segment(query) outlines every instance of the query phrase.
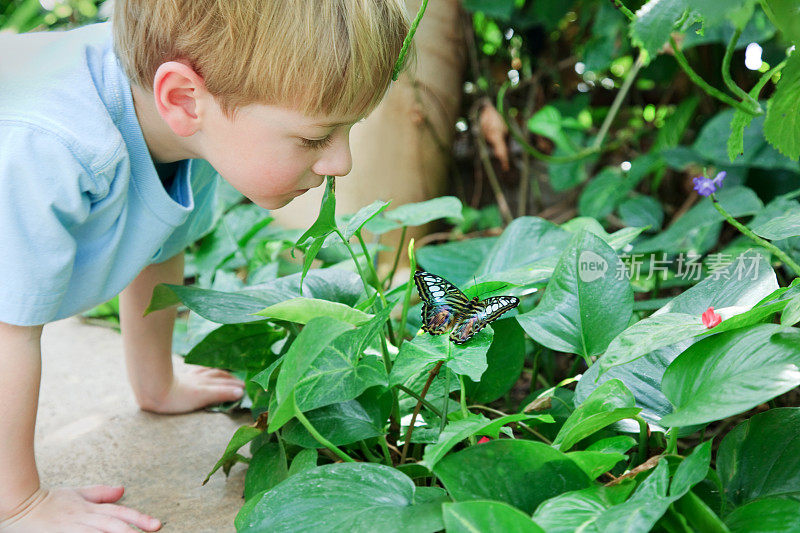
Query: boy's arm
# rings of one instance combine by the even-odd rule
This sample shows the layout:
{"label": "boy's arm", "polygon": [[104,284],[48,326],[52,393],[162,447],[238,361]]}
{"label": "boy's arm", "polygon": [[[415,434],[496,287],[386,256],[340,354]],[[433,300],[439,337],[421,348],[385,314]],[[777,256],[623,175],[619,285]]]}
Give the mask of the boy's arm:
{"label": "boy's arm", "polygon": [[134,280],[119,296],[120,318],[128,377],[138,404],[145,410],[157,410],[160,403],[169,391],[174,379],[171,354],[173,329],[177,310],[175,306],[143,316],[152,296],[154,287],[160,283],[183,284],[184,256],[180,253],[164,262],[152,264],[144,268]]}
{"label": "boy's arm", "polygon": [[15,326],[0,322],[0,521],[11,514],[40,487],[34,456],[34,434],[41,370],[40,341],[42,326]]}
{"label": "boy's arm", "polygon": [[142,409],[162,413],[178,413],[192,411],[206,406],[239,399],[243,393],[244,383],[223,370],[195,366],[191,372],[177,375],[172,370],[172,335],[176,311],[175,306],[142,316],[151,299],[154,287],[159,283],[182,284],[184,259],[182,253],[162,263],[153,264],[143,269],[137,277],[120,295],[120,319],[129,379],[138,403]]}

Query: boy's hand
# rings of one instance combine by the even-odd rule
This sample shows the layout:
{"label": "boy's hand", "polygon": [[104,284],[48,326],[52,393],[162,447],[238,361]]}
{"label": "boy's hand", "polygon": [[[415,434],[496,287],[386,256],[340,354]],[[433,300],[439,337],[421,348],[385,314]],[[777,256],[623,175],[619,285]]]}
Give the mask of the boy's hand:
{"label": "boy's hand", "polygon": [[195,365],[184,365],[188,370],[173,376],[172,384],[162,397],[140,406],[145,410],[163,414],[176,414],[194,411],[210,405],[237,400],[242,397],[245,384],[227,371]]}
{"label": "boy's hand", "polygon": [[136,532],[131,526],[135,526],[146,532],[158,531],[162,526],[159,520],[132,509],[111,503],[118,501],[122,496],[125,488],[98,485],[73,489],[63,488],[49,491],[39,488],[12,516],[0,521],[0,532],[6,533],[55,532],[64,533],[98,531],[115,533],[122,532]]}

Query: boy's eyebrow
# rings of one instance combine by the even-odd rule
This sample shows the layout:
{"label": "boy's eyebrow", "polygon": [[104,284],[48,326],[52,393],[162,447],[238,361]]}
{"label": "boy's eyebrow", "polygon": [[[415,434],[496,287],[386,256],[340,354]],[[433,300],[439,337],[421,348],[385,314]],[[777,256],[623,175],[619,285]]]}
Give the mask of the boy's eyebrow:
{"label": "boy's eyebrow", "polygon": [[327,128],[333,128],[350,124],[349,122],[338,122],[334,123],[323,123],[313,124],[314,127]]}

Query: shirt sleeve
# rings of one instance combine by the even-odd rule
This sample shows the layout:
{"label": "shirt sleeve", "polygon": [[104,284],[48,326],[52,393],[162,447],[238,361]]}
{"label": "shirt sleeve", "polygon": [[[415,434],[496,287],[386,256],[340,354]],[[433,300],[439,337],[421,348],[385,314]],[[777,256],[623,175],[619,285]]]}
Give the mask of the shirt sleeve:
{"label": "shirt sleeve", "polygon": [[212,230],[216,222],[216,194],[218,186],[219,175],[207,161],[197,159],[190,161],[187,172],[190,172],[189,181],[191,185],[194,207],[185,222],[176,228],[168,238],[157,255],[152,259],[151,263],[159,263],[167,260],[179,253]]}
{"label": "shirt sleeve", "polygon": [[60,306],[71,276],[76,252],[76,243],[70,229],[84,221],[89,214],[90,200],[81,185],[94,179],[59,136],[28,124],[10,121],[0,121],[0,321],[17,325],[40,325],[52,320]]}

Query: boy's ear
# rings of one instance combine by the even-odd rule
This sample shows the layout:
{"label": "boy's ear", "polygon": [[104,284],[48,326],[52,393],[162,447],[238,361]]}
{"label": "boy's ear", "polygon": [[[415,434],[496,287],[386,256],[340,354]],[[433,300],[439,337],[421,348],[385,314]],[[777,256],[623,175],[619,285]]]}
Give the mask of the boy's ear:
{"label": "boy's ear", "polygon": [[178,61],[169,61],[160,65],[154,77],[153,88],[155,102],[158,112],[175,134],[184,137],[191,136],[200,129],[200,120],[198,114],[198,107],[201,97],[205,92],[205,86],[203,78],[197,74],[193,68],[186,64]]}

